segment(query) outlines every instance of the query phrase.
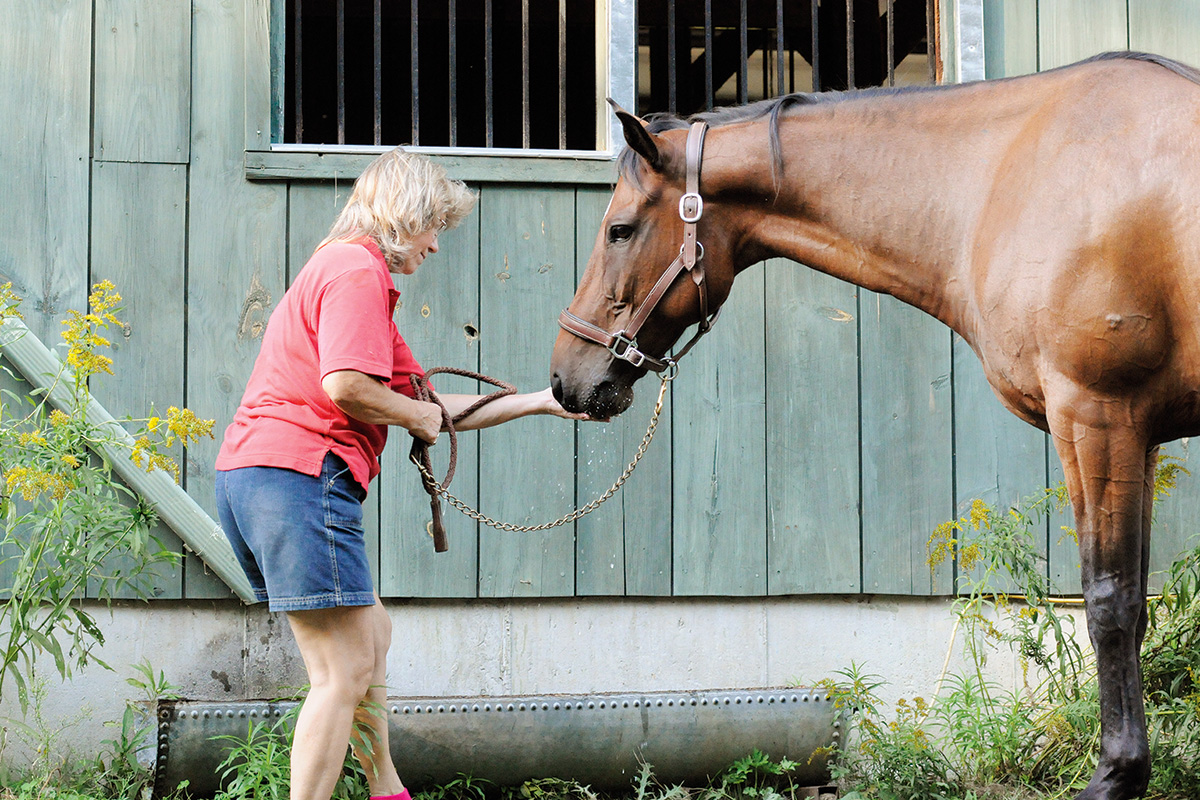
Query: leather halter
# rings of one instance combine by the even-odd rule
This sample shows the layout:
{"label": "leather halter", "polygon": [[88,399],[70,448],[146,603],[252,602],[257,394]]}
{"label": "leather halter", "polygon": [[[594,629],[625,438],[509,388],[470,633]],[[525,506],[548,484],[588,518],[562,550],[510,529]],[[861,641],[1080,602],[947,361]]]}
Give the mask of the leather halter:
{"label": "leather halter", "polygon": [[[686,149],[686,192],[679,200],[679,214],[684,223],[684,237],[679,254],[654,285],[627,326],[613,334],[565,310],[560,313],[559,324],[563,329],[583,339],[605,347],[614,357],[656,372],[674,372],[678,362],[712,326],[719,314],[719,309],[709,317],[708,300],[703,264],[704,248],[697,238],[697,224],[703,214],[703,200],[699,192],[700,172],[707,123],[700,121],[692,124],[688,134]],[[680,273],[685,271],[689,273],[699,292],[701,319],[696,333],[676,355],[659,357],[650,356],[639,349],[636,337],[646,321]]]}

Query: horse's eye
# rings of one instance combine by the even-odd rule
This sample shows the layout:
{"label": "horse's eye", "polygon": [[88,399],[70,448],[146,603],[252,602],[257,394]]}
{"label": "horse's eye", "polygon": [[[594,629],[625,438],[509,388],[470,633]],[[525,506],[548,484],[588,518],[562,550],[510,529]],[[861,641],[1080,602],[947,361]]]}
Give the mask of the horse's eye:
{"label": "horse's eye", "polygon": [[633,226],[617,224],[619,225],[613,225],[609,228],[608,239],[609,243],[615,243],[628,241],[633,236]]}

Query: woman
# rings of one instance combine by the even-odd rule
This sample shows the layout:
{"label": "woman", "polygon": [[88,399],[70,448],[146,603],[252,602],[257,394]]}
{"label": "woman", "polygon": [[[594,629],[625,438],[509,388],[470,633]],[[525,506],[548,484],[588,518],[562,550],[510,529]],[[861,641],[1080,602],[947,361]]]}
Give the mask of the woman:
{"label": "woman", "polygon": [[[364,170],[337,221],[271,315],[248,386],[217,457],[216,494],[222,525],[260,601],[268,600],[271,611],[285,611],[308,672],[310,689],[296,722],[291,759],[291,800],[327,800],[331,795],[354,729],[352,746],[365,771],[373,798],[409,798],[390,759],[386,717],[379,712],[386,698],[386,660],[392,624],[372,586],[362,527],[362,504],[386,440],[388,426],[397,426],[432,444],[437,439],[443,417],[437,405],[413,399],[409,376],[424,374],[391,320],[398,296],[389,274],[411,275],[438,246],[439,233],[458,224],[473,208],[476,196],[431,161],[396,149],[379,157]],[[538,393],[504,396],[461,420],[456,429],[482,428],[532,414],[552,414],[569,419],[586,418],[563,411],[548,388]],[[476,401],[475,395],[441,395],[452,416]]]}

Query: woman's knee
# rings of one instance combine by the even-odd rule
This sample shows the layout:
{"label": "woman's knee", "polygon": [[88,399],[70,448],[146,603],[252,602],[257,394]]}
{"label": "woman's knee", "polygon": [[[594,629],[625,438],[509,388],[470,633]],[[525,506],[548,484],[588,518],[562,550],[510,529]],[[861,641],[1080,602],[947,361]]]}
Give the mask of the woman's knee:
{"label": "woman's knee", "polygon": [[373,608],[374,634],[374,642],[376,650],[376,658],[384,658],[391,644],[392,632],[392,620],[381,604],[377,603]]}

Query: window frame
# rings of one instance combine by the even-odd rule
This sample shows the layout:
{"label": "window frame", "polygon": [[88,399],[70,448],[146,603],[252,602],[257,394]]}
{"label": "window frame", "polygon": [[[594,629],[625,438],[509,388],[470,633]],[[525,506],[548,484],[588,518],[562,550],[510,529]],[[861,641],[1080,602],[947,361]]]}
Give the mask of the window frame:
{"label": "window frame", "polygon": [[[610,97],[627,109],[636,104],[636,20],[636,0],[595,0],[597,19],[605,22],[597,27],[597,85],[602,88],[596,106],[597,130],[603,138],[603,147],[595,150],[564,150],[417,146],[405,148],[430,157],[459,179],[468,181],[565,182],[588,184],[611,184],[615,178],[614,163],[623,141],[619,124],[602,98]],[[245,97],[246,143],[243,163],[247,180],[344,179],[356,177],[370,161],[393,146],[288,144],[276,141],[282,135],[282,75],[286,0],[247,0]]]}
{"label": "window frame", "polygon": [[[245,85],[245,135],[244,170],[248,180],[353,179],[368,163],[391,146],[281,144],[272,140],[282,128],[281,68],[283,57],[286,0],[246,0]],[[456,178],[469,181],[600,184],[615,183],[614,161],[623,143],[620,125],[604,102],[596,102],[597,130],[606,134],[605,148],[592,151],[531,150],[500,148],[411,147],[444,166]],[[596,18],[607,23],[597,27],[597,85],[605,88],[596,98],[611,97],[625,108],[637,108],[637,0],[596,0]],[[984,78],[984,49],[983,10],[986,0],[928,0],[934,11],[933,34],[937,40],[935,71],[938,84]]]}

